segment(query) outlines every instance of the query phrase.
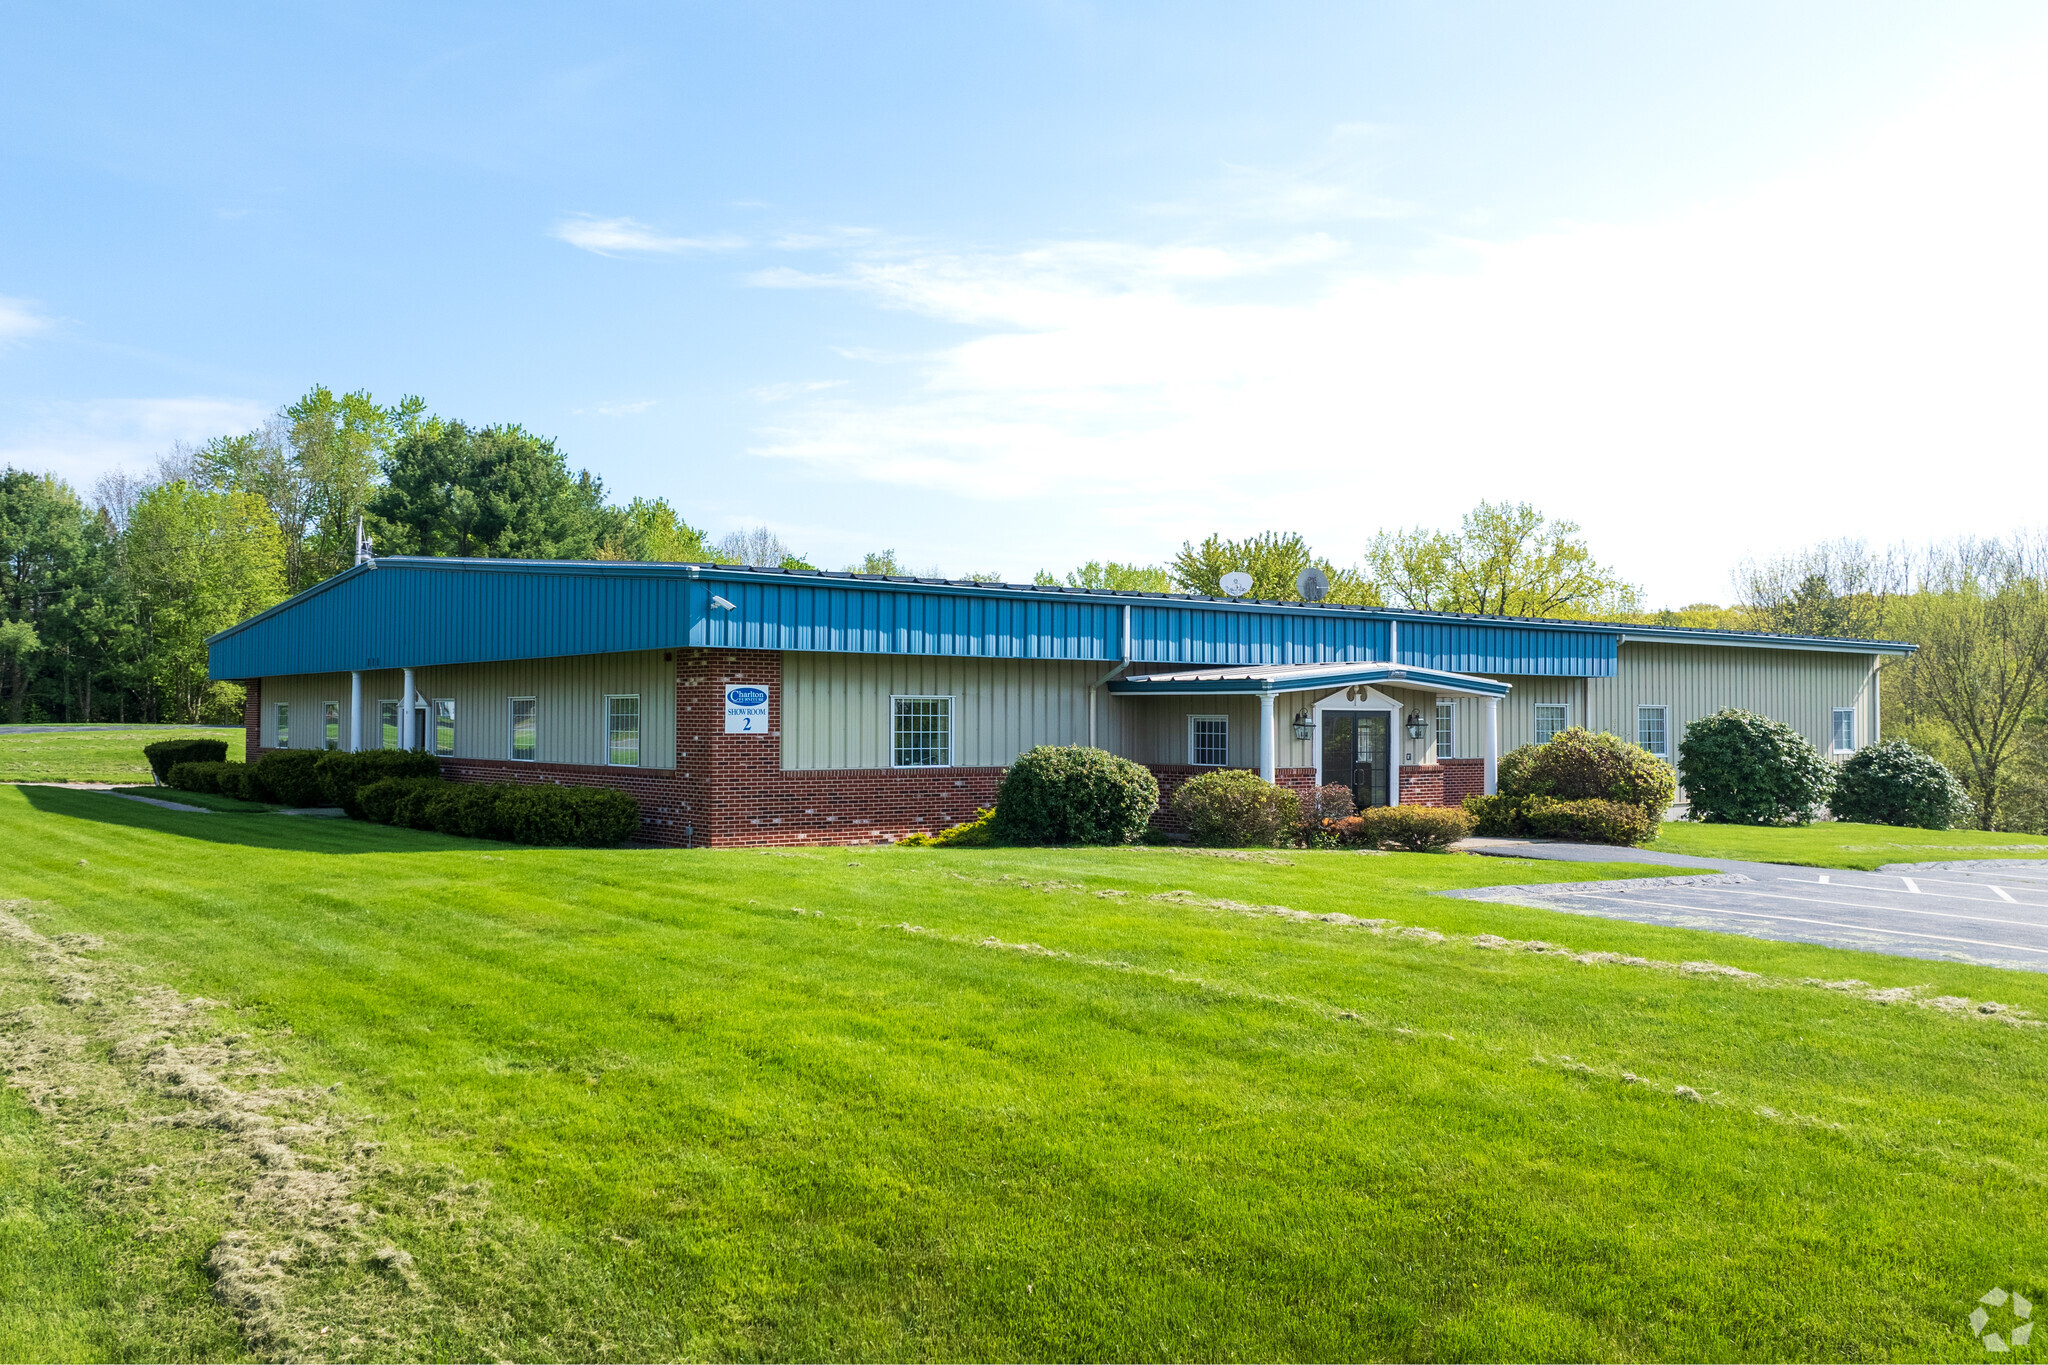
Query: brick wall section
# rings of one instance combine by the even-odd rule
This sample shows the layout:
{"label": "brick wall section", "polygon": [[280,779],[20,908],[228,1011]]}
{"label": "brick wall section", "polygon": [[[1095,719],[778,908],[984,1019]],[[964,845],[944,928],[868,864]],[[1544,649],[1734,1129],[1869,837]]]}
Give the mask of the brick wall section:
{"label": "brick wall section", "polygon": [[[657,844],[702,847],[875,843],[938,830],[971,818],[978,808],[993,806],[1001,769],[985,768],[783,771],[780,766],[781,655],[770,651],[676,649],[676,766],[673,770],[462,759],[443,760],[443,772],[453,780],[535,782],[614,787],[632,794],[641,807],[642,839]],[[761,685],[770,695],[770,723],[766,735],[729,735],[724,732],[724,687],[736,684]]]}
{"label": "brick wall section", "polygon": [[1462,758],[1458,759],[1440,759],[1437,765],[1443,772],[1443,797],[1445,805],[1458,805],[1468,796],[1483,795],[1485,782],[1485,760],[1480,758]]}
{"label": "brick wall section", "polygon": [[260,679],[244,680],[245,692],[244,721],[245,737],[245,762],[253,763],[260,755],[262,684]]}
{"label": "brick wall section", "polygon": [[1444,775],[1438,767],[1431,765],[1409,765],[1400,768],[1400,803],[1406,805],[1441,806],[1446,804]]}

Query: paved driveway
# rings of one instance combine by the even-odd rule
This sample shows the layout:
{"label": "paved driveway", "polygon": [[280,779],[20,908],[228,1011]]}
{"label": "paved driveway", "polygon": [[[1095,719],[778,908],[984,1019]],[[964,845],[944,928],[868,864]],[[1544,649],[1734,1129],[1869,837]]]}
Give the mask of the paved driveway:
{"label": "paved driveway", "polygon": [[1889,865],[1873,873],[1655,854],[1641,850],[1503,841],[1474,841],[1474,852],[1565,861],[1633,861],[1685,868],[1699,874],[1668,883],[1560,883],[1447,892],[1443,894],[1589,915],[1908,956],[2048,972],[2048,860],[1991,860]]}

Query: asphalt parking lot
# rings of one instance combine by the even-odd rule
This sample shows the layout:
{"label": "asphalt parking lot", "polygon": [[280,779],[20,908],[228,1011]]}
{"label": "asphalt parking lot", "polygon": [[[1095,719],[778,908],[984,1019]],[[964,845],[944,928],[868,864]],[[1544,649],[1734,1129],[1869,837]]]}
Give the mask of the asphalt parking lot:
{"label": "asphalt parking lot", "polygon": [[1894,865],[1868,872],[1647,854],[1636,850],[1501,841],[1474,841],[1476,853],[1572,861],[1636,861],[1683,868],[1694,874],[1670,880],[1615,883],[1560,882],[1533,886],[1489,888],[1443,894],[1610,918],[1891,954],[2048,972],[2048,860],[1980,860]]}

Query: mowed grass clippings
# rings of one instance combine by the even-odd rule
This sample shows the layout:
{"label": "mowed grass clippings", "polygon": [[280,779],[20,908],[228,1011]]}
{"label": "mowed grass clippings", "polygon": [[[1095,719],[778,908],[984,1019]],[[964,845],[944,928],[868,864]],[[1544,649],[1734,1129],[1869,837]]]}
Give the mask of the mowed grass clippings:
{"label": "mowed grass clippings", "polygon": [[[378,1154],[368,1178],[375,1236],[410,1258],[417,1292],[393,1299],[391,1332],[430,1356],[539,1358],[1979,1358],[1967,1313],[1992,1284],[2042,1297],[2043,988],[2040,977],[1431,898],[1431,889],[1555,880],[1555,865],[1448,856],[1102,850],[541,851],[334,821],[169,812],[78,792],[0,791],[0,892],[36,902],[42,934],[95,933],[113,957],[183,995],[215,999],[279,1060],[269,1086],[325,1093]],[[2005,1008],[1918,1009],[1807,983],[1850,979]],[[293,1322],[314,1323],[341,1270],[284,1269]],[[1645,959],[1643,966],[1479,945],[1480,934]],[[68,1338],[113,1355],[93,1309],[83,1296]],[[312,1355],[375,1354],[318,1334]],[[1573,873],[1642,876],[1632,864]]]}
{"label": "mowed grass clippings", "polygon": [[165,725],[114,730],[60,729],[36,732],[0,725],[0,782],[24,783],[61,782],[152,783],[152,772],[141,751],[145,745],[164,739],[219,739],[227,744],[230,759],[241,759],[246,733],[239,727],[205,727]]}
{"label": "mowed grass clippings", "polygon": [[1869,870],[1895,863],[1981,859],[2023,859],[2048,857],[2048,836],[1969,829],[1929,830],[1879,825],[1825,821],[1794,827],[1767,827],[1673,821],[1663,823],[1659,837],[1649,847],[1655,851],[1739,860],[1776,862],[1807,866]]}

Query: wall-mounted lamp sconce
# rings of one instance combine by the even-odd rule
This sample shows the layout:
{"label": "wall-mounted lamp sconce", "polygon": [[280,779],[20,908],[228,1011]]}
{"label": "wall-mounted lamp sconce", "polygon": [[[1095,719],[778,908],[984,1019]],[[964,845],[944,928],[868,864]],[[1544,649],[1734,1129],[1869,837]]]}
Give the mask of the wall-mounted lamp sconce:
{"label": "wall-mounted lamp sconce", "polygon": [[713,608],[723,611],[735,611],[737,605],[721,596],[715,594],[710,600],[710,604]]}
{"label": "wall-mounted lamp sconce", "polygon": [[1293,719],[1293,733],[1296,740],[1307,740],[1312,737],[1313,727],[1309,715],[1305,712],[1298,712]]}
{"label": "wall-mounted lamp sconce", "polygon": [[1408,718],[1407,727],[1408,736],[1412,739],[1419,740],[1424,737],[1428,727],[1419,713],[1414,713]]}

